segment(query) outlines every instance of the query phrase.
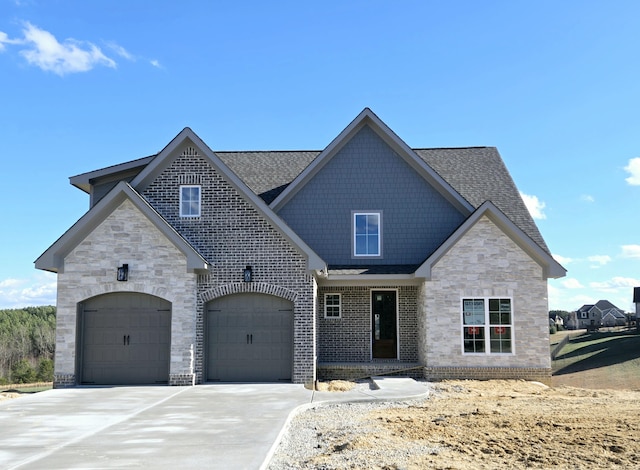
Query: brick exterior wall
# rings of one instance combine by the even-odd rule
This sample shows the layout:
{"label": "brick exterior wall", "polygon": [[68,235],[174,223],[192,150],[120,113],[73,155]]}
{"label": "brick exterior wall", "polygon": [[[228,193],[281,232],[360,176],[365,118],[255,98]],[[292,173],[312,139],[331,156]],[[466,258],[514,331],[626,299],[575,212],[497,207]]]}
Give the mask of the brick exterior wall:
{"label": "brick exterior wall", "polygon": [[426,367],[424,370],[424,376],[427,380],[431,381],[452,380],[456,379],[467,380],[484,380],[507,379],[515,379],[540,382],[551,385],[551,377],[550,370],[546,368],[505,367]]}
{"label": "brick exterior wall", "polygon": [[[79,303],[96,295],[123,291],[150,294],[172,302],[170,385],[191,385],[205,382],[205,315],[207,303],[223,296],[250,292],[279,296],[294,304],[294,358],[292,377],[294,384],[315,381],[317,361],[319,378],[355,378],[358,374],[375,375],[406,367],[406,376],[424,376],[435,381],[446,378],[527,378],[544,381],[550,374],[547,304],[547,283],[539,266],[485,216],[432,268],[432,278],[418,286],[319,286],[307,269],[307,259],[236,188],[194,148],[185,144],[176,150],[176,155],[141,195],[211,263],[210,275],[198,275],[187,272],[185,256],[129,201],[125,201],[65,258],[64,271],[58,274],[57,338],[54,387],[73,386],[77,380],[77,315]],[[502,355],[466,355],[462,353],[460,298],[467,297],[508,297],[513,299],[514,333],[514,353]],[[371,290],[397,289],[399,359],[371,361]],[[202,187],[201,216],[196,218],[179,217],[179,185],[196,183]],[[342,318],[324,318],[324,297],[326,293],[341,293]],[[116,266],[129,263],[130,281],[115,281]],[[364,133],[349,146],[379,144],[377,137]],[[242,282],[242,271],[249,264],[253,270],[253,283]],[[381,205],[369,204],[361,209],[386,209]],[[389,224],[392,210],[385,210],[385,224]]]}
{"label": "brick exterior wall", "polygon": [[[195,363],[196,383],[201,383],[207,379],[204,375],[205,351],[204,319],[206,303],[220,296],[244,292],[254,292],[280,296],[294,302],[294,359],[292,379],[294,383],[305,383],[315,379],[315,281],[307,271],[307,259],[257,211],[254,206],[192,147],[184,146],[176,151],[180,153],[143,192],[144,196],[158,212],[188,240],[212,265],[210,275],[199,275],[197,283],[197,304],[194,308],[195,316]],[[201,216],[196,218],[183,218],[179,216],[179,188],[180,184],[200,184],[202,189]],[[253,267],[253,283],[242,283],[242,273],[247,264]]]}
{"label": "brick exterior wall", "polygon": [[[424,283],[419,292],[419,348],[420,362],[426,365],[426,376],[430,378],[520,378],[534,375],[537,381],[550,375],[549,333],[548,324],[547,282],[543,277],[542,268],[536,263],[486,217],[482,217],[432,269],[432,280]],[[514,330],[513,334],[514,354],[500,354],[472,355],[462,353],[461,302],[462,297],[512,297]]]}
{"label": "brick exterior wall", "polygon": [[[400,349],[399,361],[414,362],[418,360],[417,353],[418,340],[417,335],[417,294],[418,290],[416,286],[398,286],[394,287],[358,286],[335,287],[321,286],[319,290],[318,301],[318,361],[323,362],[371,362],[371,290],[397,290],[398,308],[398,338]],[[324,311],[325,294],[336,293],[341,294],[342,318],[324,318]]]}
{"label": "brick exterior wall", "polygon": [[[192,356],[192,348],[195,343],[195,320],[197,275],[186,272],[186,257],[127,199],[74,249],[65,257],[64,272],[58,274],[56,346],[55,357],[55,387],[74,385],[78,379],[76,372],[77,334],[76,330],[78,305],[83,301],[98,295],[114,292],[138,292],[153,295],[171,302],[171,318],[172,324],[170,372],[169,383],[193,382],[194,374]],[[129,282],[116,282],[116,268],[124,263],[129,264]]]}

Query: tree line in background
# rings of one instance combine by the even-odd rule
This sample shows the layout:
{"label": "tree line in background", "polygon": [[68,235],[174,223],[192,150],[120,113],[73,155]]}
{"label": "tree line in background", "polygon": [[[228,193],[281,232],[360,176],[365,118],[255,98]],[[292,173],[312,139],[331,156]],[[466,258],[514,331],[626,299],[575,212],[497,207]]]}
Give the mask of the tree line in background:
{"label": "tree line in background", "polygon": [[56,309],[53,305],[18,309],[0,310],[0,384],[15,383],[48,382],[53,380],[53,357],[55,346]]}

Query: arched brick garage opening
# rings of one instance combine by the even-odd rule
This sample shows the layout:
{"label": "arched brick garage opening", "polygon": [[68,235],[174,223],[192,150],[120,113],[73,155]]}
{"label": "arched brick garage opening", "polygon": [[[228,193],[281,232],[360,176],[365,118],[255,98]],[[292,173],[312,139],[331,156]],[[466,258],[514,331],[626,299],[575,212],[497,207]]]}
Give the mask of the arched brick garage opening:
{"label": "arched brick garage opening", "polygon": [[258,382],[291,381],[293,365],[293,302],[276,296],[252,292],[224,296],[208,302],[205,307],[205,353],[206,381]]}
{"label": "arched brick garage opening", "polygon": [[118,292],[100,295],[89,299],[79,304],[78,311],[79,352],[78,359],[79,384],[110,385],[157,384],[168,384],[169,374],[171,342],[171,303],[163,299],[148,294],[129,292]]}

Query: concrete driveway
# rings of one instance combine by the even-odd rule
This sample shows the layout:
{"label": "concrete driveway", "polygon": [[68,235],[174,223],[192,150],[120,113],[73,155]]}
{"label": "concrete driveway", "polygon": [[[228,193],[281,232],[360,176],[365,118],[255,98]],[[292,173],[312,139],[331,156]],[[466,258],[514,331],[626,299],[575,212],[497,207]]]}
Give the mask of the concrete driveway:
{"label": "concrete driveway", "polygon": [[380,379],[372,389],[359,389],[346,393],[312,392],[301,385],[285,384],[220,384],[189,387],[88,387],[52,390],[0,402],[0,469],[133,469],[137,468],[172,469],[259,469],[269,455],[292,411],[301,405],[336,401],[382,400],[413,397],[429,393],[426,385],[409,379]]}
{"label": "concrete driveway", "polygon": [[228,469],[258,469],[277,438],[291,411],[301,404],[309,403],[312,392],[299,385],[283,384],[226,384],[189,387],[126,387],[58,389],[0,402],[0,469],[133,469],[137,468]]}

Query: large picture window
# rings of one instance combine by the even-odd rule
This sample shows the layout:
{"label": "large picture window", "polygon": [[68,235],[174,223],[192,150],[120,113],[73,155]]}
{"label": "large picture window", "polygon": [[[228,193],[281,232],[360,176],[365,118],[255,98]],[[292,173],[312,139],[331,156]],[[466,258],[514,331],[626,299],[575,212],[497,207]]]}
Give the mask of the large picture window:
{"label": "large picture window", "polygon": [[513,312],[511,298],[463,298],[462,303],[463,352],[471,354],[508,354],[513,353]]}
{"label": "large picture window", "polygon": [[201,187],[196,185],[184,185],[180,187],[180,217],[199,217],[201,213]]}
{"label": "large picture window", "polygon": [[353,212],[353,255],[356,257],[381,257],[381,244],[382,240],[381,229],[381,213],[377,212]]}

